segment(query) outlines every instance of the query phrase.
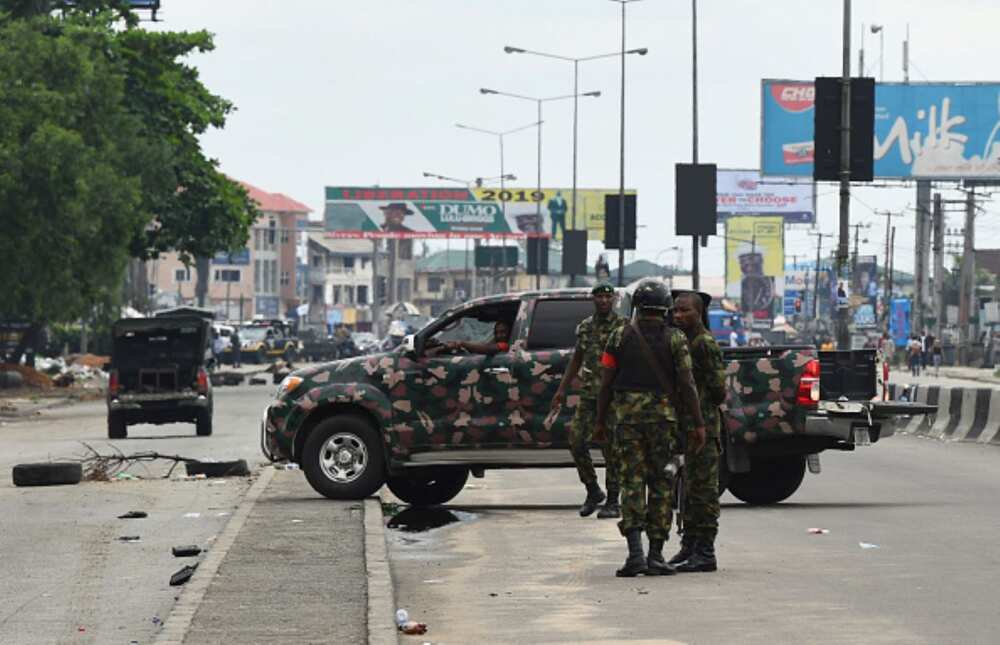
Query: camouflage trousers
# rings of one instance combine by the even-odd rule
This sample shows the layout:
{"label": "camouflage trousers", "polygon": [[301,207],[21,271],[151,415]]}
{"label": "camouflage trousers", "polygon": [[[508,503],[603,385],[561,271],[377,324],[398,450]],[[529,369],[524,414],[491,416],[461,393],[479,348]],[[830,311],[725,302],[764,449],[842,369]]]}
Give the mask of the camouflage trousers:
{"label": "camouflage trousers", "polygon": [[676,446],[676,423],[672,421],[655,422],[634,423],[620,422],[616,431],[616,445],[620,461],[621,477],[621,504],[622,518],[618,525],[623,536],[633,529],[644,529],[649,538],[668,540],[672,517],[673,478],[664,470],[674,455]]}
{"label": "camouflage trousers", "polygon": [[[595,399],[581,398],[573,417],[570,434],[570,450],[573,457],[580,480],[583,484],[588,485],[598,480],[590,454],[590,448],[593,444],[593,434],[596,423],[596,412],[597,404]],[[600,444],[605,462],[605,486],[608,491],[616,491],[620,489],[618,481],[619,475],[617,455],[613,445],[614,432],[609,429],[609,438]]]}
{"label": "camouflage trousers", "polygon": [[[683,522],[685,537],[714,541],[717,534],[720,512],[718,483],[720,450],[718,414],[706,416],[706,444],[700,453],[695,453],[690,445],[685,452],[685,498]],[[688,430],[685,423],[684,431]]]}

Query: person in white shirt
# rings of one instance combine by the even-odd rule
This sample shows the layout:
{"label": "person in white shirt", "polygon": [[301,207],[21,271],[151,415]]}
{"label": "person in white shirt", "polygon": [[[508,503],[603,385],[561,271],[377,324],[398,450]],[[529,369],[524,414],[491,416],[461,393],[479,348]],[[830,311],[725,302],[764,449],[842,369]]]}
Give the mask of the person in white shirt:
{"label": "person in white shirt", "polygon": [[730,333],[729,338],[729,347],[736,347],[739,345],[737,332],[733,329]]}

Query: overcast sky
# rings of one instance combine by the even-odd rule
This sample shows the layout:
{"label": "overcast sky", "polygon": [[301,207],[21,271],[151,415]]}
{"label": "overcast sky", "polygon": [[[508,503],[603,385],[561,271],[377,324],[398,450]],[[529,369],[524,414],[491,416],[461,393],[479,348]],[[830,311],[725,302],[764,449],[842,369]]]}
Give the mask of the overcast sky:
{"label": "overcast sky", "polygon": [[[220,160],[223,172],[269,191],[286,193],[321,213],[326,185],[445,185],[421,177],[424,171],[462,178],[498,175],[497,139],[453,127],[458,122],[498,131],[535,121],[535,103],[479,94],[480,86],[537,97],[572,93],[572,63],[503,53],[504,44],[577,57],[618,51],[621,35],[619,4],[606,0],[213,0],[163,0],[162,22],[147,28],[179,30],[206,29],[216,35],[217,50],[194,59],[207,86],[238,105],[225,129],[204,136],[207,154]],[[760,156],[760,79],[765,78],[805,79],[841,73],[842,2],[830,0],[700,0],[699,5],[699,85],[700,161],[735,168],[757,168]],[[628,47],[649,47],[649,56],[626,59],[626,185],[639,192],[639,257],[671,264],[679,258],[669,247],[684,246],[683,264],[690,267],[690,238],[673,237],[673,166],[691,159],[691,3],[687,0],[645,0],[628,5]],[[902,81],[902,41],[909,23],[912,81],[998,80],[1000,5],[990,0],[854,0],[851,69],[856,73],[861,24],[885,24],[885,81]],[[604,95],[580,100],[579,187],[618,187],[620,67],[616,58],[581,64],[581,91],[600,90]],[[896,267],[912,269],[914,187],[858,188],[851,206],[852,222],[872,222],[860,251],[884,256],[885,220],[872,209],[909,210],[898,221]],[[572,101],[549,103],[544,113],[542,177],[545,186],[570,186],[572,174]],[[529,130],[506,138],[506,168],[520,177],[515,185],[533,186],[536,169],[536,134]],[[837,231],[837,186],[819,185],[819,229]],[[997,206],[991,203],[978,221],[977,247],[1000,247]],[[714,237],[702,254],[702,273],[723,274],[723,240]],[[786,254],[815,255],[815,239],[801,229],[786,233]],[[868,33],[865,39],[868,74],[879,75],[879,38]],[[948,227],[961,226],[961,215],[954,214]],[[592,242],[591,257],[603,247]]]}

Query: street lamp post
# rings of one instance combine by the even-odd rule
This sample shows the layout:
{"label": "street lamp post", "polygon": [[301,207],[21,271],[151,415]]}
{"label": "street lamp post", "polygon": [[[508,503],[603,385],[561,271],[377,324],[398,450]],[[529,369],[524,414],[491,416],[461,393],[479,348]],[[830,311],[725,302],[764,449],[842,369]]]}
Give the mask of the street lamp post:
{"label": "street lamp post", "polygon": [[626,5],[640,0],[610,0],[621,4],[621,64],[620,129],[620,173],[619,196],[619,263],[618,287],[624,286],[625,223],[625,201],[624,192],[625,170],[625,65],[626,39]]}
{"label": "street lamp post", "polygon": [[[541,127],[541,120],[518,127],[503,131],[498,131],[456,123],[455,126],[461,129],[492,135],[498,138],[500,158],[500,175],[499,175],[501,194],[501,211],[506,219],[506,200],[503,199],[504,185],[504,180],[509,176],[505,173],[504,160],[504,136],[523,131],[535,127]],[[475,284],[472,284],[473,297],[476,291]],[[475,241],[475,247],[478,248],[479,242],[478,237]],[[474,274],[473,282],[477,279]]]}
{"label": "street lamp post", "polygon": [[617,52],[581,57],[572,57],[537,51],[511,46],[504,46],[504,52],[510,54],[525,54],[574,63],[574,87],[572,95],[574,99],[572,173],[571,227],[576,230],[577,196],[578,123],[578,97],[580,96],[578,87],[579,69],[579,63],[599,59],[610,58],[632,54],[644,55],[648,54],[648,48],[638,48]]}
{"label": "street lamp post", "polygon": [[[486,95],[495,95],[536,102],[538,123],[537,144],[537,184],[536,205],[536,214],[538,222],[542,221],[541,214],[542,188],[541,177],[542,155],[542,104],[547,102],[572,98],[575,105],[579,96],[600,97],[600,91],[593,91],[580,94],[564,95],[542,98],[528,96],[485,88],[481,88],[480,93]],[[536,273],[536,289],[540,289],[540,273]],[[535,243],[537,249],[539,237],[529,243]],[[555,229],[553,225],[552,234],[554,239]],[[565,222],[562,228],[565,234]]]}

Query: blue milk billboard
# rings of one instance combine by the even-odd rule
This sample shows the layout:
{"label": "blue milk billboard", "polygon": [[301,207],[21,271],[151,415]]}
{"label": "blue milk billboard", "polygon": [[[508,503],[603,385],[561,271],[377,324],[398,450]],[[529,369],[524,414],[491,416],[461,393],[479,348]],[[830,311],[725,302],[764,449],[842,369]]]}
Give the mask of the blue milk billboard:
{"label": "blue milk billboard", "polygon": [[[874,175],[880,178],[1000,178],[1000,83],[878,83],[875,92],[875,132]],[[764,175],[795,176],[811,176],[813,171],[814,95],[813,81],[766,80],[762,81],[762,123],[761,168]]]}

